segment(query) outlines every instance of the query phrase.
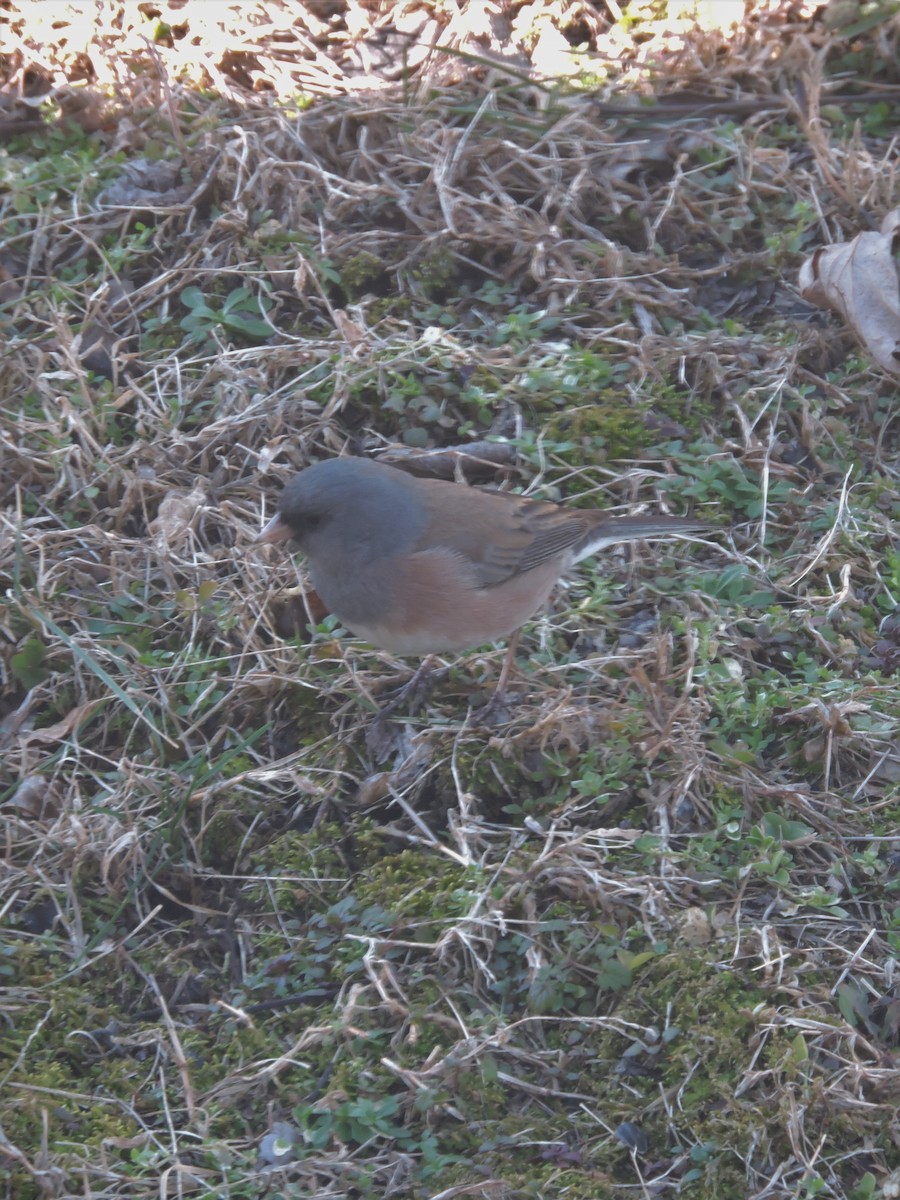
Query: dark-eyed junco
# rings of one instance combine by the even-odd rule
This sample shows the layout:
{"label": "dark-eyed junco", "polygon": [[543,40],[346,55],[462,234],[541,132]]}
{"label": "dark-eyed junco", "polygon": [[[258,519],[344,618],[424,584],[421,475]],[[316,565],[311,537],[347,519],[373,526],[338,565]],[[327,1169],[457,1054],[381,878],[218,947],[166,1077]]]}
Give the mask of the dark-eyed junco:
{"label": "dark-eyed junco", "polygon": [[456,483],[414,477],[404,471],[366,459],[343,457],[317,463],[300,472],[283,489],[276,512],[257,540],[270,543],[294,538],[306,557],[312,583],[323,602],[351,632],[381,648],[400,655],[424,655],[468,649],[512,635],[545,603],[558,580],[573,564],[608,545],[634,540],[676,537],[706,528],[702,521],[666,516],[609,517],[599,510],[579,509],[511,494],[480,490]]}

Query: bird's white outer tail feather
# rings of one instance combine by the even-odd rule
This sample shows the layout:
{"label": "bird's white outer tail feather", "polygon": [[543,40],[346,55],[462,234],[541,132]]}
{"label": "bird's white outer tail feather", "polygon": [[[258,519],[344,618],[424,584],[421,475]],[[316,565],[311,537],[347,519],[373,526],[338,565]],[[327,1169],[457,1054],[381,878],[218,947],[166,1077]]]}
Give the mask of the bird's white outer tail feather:
{"label": "bird's white outer tail feather", "polygon": [[704,522],[688,518],[668,517],[623,517],[613,518],[594,529],[581,545],[576,547],[572,562],[578,562],[609,546],[640,540],[654,540],[678,538],[702,532],[708,527]]}

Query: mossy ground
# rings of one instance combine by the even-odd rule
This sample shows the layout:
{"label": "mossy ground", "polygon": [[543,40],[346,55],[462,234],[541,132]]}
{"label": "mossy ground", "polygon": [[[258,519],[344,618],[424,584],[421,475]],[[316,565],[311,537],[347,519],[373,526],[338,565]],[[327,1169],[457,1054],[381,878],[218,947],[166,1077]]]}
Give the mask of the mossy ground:
{"label": "mossy ground", "polygon": [[[0,820],[5,848],[0,889],[0,1194],[20,1200],[51,1196],[572,1197],[661,1192],[722,1199],[892,1196],[900,1160],[897,1012],[900,653],[896,384],[876,372],[836,323],[797,301],[796,267],[824,238],[848,239],[891,206],[898,19],[877,13],[857,29],[788,4],[758,4],[728,33],[635,3],[615,22],[593,6],[504,6],[510,48],[535,56],[555,29],[583,70],[562,84],[536,82],[429,5],[336,6],[331,20],[287,0],[267,5],[97,5],[93,31],[67,5],[7,5],[1,17],[11,117],[46,121],[0,146],[0,455]],[[502,651],[488,647],[437,665],[423,706],[377,719],[411,667],[359,645],[303,604],[300,564],[252,544],[285,479],[312,460],[340,453],[475,445],[494,454],[487,478],[575,504],[693,510],[714,530],[701,543],[637,547],[587,562],[524,636],[507,711],[489,728],[476,715],[497,679]],[[388,79],[415,22],[434,16],[454,50]],[[675,104],[702,88],[717,97],[697,113]]]}

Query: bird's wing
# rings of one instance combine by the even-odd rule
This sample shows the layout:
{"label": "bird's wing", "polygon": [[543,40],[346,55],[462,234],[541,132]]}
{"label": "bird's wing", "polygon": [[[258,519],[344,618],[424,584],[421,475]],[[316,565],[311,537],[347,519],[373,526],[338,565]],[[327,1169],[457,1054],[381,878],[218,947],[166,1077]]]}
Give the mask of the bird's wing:
{"label": "bird's wing", "polygon": [[[472,492],[470,497],[456,484],[446,484],[453,492],[447,493],[432,484],[429,494],[429,519],[419,538],[417,550],[441,545],[457,555],[478,587],[491,587],[538,567],[555,557],[559,557],[561,569],[567,552],[585,537],[593,525],[589,514],[550,503],[501,493]],[[453,522],[448,521],[442,500],[452,501]]]}

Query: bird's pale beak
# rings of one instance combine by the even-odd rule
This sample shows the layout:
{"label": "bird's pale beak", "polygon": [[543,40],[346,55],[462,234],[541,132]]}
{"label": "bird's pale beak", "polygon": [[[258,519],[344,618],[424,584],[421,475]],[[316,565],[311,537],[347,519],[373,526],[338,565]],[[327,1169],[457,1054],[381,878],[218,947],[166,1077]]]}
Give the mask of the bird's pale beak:
{"label": "bird's pale beak", "polygon": [[290,527],[280,514],[276,513],[259,534],[255,540],[258,543],[273,544],[290,540],[293,535]]}

